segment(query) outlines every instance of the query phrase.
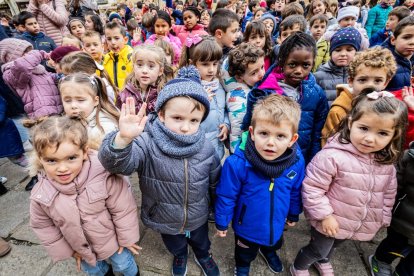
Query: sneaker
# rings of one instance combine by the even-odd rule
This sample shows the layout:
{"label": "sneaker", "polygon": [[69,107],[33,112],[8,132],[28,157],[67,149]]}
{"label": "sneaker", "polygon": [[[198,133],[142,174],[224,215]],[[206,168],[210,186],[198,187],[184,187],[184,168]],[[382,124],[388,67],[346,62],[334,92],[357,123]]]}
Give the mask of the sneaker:
{"label": "sneaker", "polygon": [[187,255],[183,256],[174,256],[173,264],[172,269],[172,275],[175,276],[185,276],[187,273]]}
{"label": "sneaker", "polygon": [[369,256],[369,262],[371,270],[371,275],[374,276],[391,276],[392,274],[392,269],[391,265],[377,260],[374,255],[370,255],[372,256]]}
{"label": "sneaker", "polygon": [[319,275],[324,276],[334,276],[334,271],[332,266],[330,262],[323,263],[317,262],[313,264],[316,269],[318,270],[319,274]]}
{"label": "sneaker", "polygon": [[234,276],[248,276],[249,274],[250,267],[235,267],[234,272]]}
{"label": "sneaker", "polygon": [[13,163],[21,167],[27,167],[29,164],[28,160],[24,154],[21,155],[16,157],[9,157],[9,160]]}
{"label": "sneaker", "polygon": [[283,265],[280,259],[276,253],[275,251],[270,252],[265,254],[259,249],[259,253],[263,258],[271,271],[274,273],[278,273],[283,271]]}
{"label": "sneaker", "polygon": [[0,176],[0,184],[5,184],[8,180],[6,177]]}
{"label": "sneaker", "polygon": [[213,259],[211,253],[209,256],[201,259],[196,259],[198,258],[194,255],[195,262],[196,262],[198,266],[202,269],[204,276],[219,276],[220,274],[219,269],[217,265]]}
{"label": "sneaker", "polygon": [[310,274],[308,270],[299,270],[295,269],[293,263],[290,267],[290,274],[293,276],[310,276]]}
{"label": "sneaker", "polygon": [[37,176],[33,176],[35,177],[32,177],[28,184],[26,185],[25,190],[27,191],[31,191],[35,185],[38,181],[38,180]]}
{"label": "sneaker", "polygon": [[9,253],[11,249],[11,247],[8,242],[1,238],[0,239],[0,257],[2,257]]}

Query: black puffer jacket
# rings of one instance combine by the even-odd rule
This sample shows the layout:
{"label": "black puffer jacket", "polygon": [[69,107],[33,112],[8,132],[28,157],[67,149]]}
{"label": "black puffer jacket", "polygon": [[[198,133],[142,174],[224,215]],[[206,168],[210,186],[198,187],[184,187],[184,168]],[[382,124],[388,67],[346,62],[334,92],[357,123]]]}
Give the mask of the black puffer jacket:
{"label": "black puffer jacket", "polygon": [[346,84],[348,77],[348,67],[342,67],[336,66],[330,59],[328,62],[320,66],[316,73],[314,75],[319,86],[324,90],[330,107],[337,96],[336,87],[339,84]]}

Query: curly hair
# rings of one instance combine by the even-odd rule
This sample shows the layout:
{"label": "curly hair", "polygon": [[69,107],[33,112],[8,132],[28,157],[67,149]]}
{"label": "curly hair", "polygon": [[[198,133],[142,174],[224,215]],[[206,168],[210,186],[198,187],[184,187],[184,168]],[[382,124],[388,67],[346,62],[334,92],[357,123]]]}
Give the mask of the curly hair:
{"label": "curly hair", "polygon": [[243,42],[248,42],[251,36],[255,35],[264,36],[265,38],[265,44],[263,49],[265,53],[266,56],[270,55],[273,49],[272,44],[272,40],[266,29],[266,25],[261,21],[253,21],[248,25],[247,26],[244,35]]}
{"label": "curly hair", "polygon": [[257,62],[258,58],[264,57],[265,54],[263,50],[255,46],[248,43],[243,42],[232,50],[230,51],[228,59],[229,63],[228,71],[230,76],[234,77],[235,76],[242,76],[245,72],[249,64]]}
{"label": "curly hair", "polygon": [[379,68],[384,68],[387,72],[387,80],[390,80],[395,74],[397,69],[397,65],[394,57],[392,53],[387,49],[378,46],[376,47],[367,49],[367,50],[357,53],[354,58],[350,63],[348,70],[349,79],[353,80],[356,76],[358,67],[364,64],[366,67]]}

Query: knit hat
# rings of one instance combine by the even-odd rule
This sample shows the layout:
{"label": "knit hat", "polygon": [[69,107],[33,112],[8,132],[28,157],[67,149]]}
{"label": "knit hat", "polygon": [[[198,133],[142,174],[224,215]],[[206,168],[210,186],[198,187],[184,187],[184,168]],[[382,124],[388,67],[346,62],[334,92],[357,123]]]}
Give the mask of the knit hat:
{"label": "knit hat", "polygon": [[20,57],[22,57],[25,52],[29,47],[33,47],[31,43],[25,40],[13,38],[7,38],[1,41],[0,42],[0,63],[7,63],[15,60]]}
{"label": "knit hat", "polygon": [[198,71],[195,66],[191,65],[190,66],[181,68],[178,72],[178,74],[176,78],[168,82],[160,92],[158,95],[157,101],[155,107],[155,111],[158,113],[164,104],[169,100],[174,97],[187,96],[192,98],[198,101],[205,106],[206,110],[204,116],[202,120],[206,118],[209,112],[210,106],[208,96],[201,84],[201,80],[200,75]]}
{"label": "knit hat", "polygon": [[60,46],[51,52],[50,57],[53,61],[57,63],[61,61],[66,55],[72,52],[79,51],[80,51],[80,49],[76,47],[72,46]]}
{"label": "knit hat", "polygon": [[272,14],[268,13],[264,13],[259,20],[259,21],[263,21],[262,22],[267,19],[271,19],[273,21],[274,25],[274,26],[272,30],[271,35],[272,37],[276,35],[277,31],[277,23],[278,23],[276,19]]}
{"label": "knit hat", "polygon": [[354,6],[349,6],[339,9],[337,17],[337,21],[339,22],[340,21],[346,17],[353,17],[357,20],[359,16],[360,9],[358,7]]}
{"label": "knit hat", "polygon": [[337,48],[344,45],[349,45],[353,46],[358,52],[360,50],[362,37],[358,30],[353,27],[347,27],[339,30],[332,36],[330,43],[330,50],[329,48],[330,55]]}
{"label": "knit hat", "polygon": [[109,18],[109,22],[110,22],[114,19],[116,18],[122,21],[122,20],[121,16],[117,13],[113,12],[115,13],[112,13],[110,14],[108,20]]}

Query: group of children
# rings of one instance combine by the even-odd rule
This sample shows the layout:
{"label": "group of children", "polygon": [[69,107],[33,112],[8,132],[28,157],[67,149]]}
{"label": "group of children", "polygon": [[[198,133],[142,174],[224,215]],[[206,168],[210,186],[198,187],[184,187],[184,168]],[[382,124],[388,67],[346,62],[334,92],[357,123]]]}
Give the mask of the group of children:
{"label": "group of children", "polygon": [[[0,41],[1,82],[0,119],[9,122],[1,127],[0,136],[7,131],[10,141],[27,141],[31,149],[30,173],[33,178],[26,188],[32,190],[30,200],[30,225],[54,261],[75,257],[78,268],[90,275],[111,275],[112,271],[127,275],[139,275],[139,269],[133,257],[140,250],[137,208],[127,176],[137,171],[142,198],[140,218],[145,225],[159,233],[165,246],[173,256],[172,275],[187,275],[188,245],[194,251],[194,259],[205,275],[220,275],[219,269],[210,252],[208,221],[215,222],[217,237],[226,237],[230,222],[235,234],[235,276],[249,275],[251,262],[260,254],[272,272],[277,273],[284,269],[276,251],[282,247],[284,226],[294,227],[303,209],[311,227],[309,244],[299,251],[289,270],[292,275],[310,275],[308,269],[313,265],[322,276],[334,275],[331,259],[335,248],[345,240],[370,241],[381,228],[390,226],[386,238],[369,259],[373,275],[392,275],[391,262],[398,257],[402,258],[395,271],[396,275],[412,275],[414,271],[411,168],[414,149],[403,152],[414,138],[414,99],[413,90],[414,18],[411,14],[413,3],[409,0],[393,9],[389,0],[382,0],[366,14],[366,22],[358,20],[368,6],[357,1],[342,3],[314,0],[306,7],[296,2],[250,0],[244,13],[235,13],[247,3],[221,0],[213,14],[201,2],[175,3],[175,9],[170,6],[160,11],[154,4],[138,2],[136,11],[121,5],[103,25],[100,16],[92,12],[69,19],[68,32],[60,44],[42,33],[34,14],[23,12],[17,16],[16,27],[22,34]],[[22,142],[4,155],[22,166],[28,166]],[[30,138],[22,126],[24,120],[25,127],[32,128]],[[225,157],[227,147],[231,156]]]}

